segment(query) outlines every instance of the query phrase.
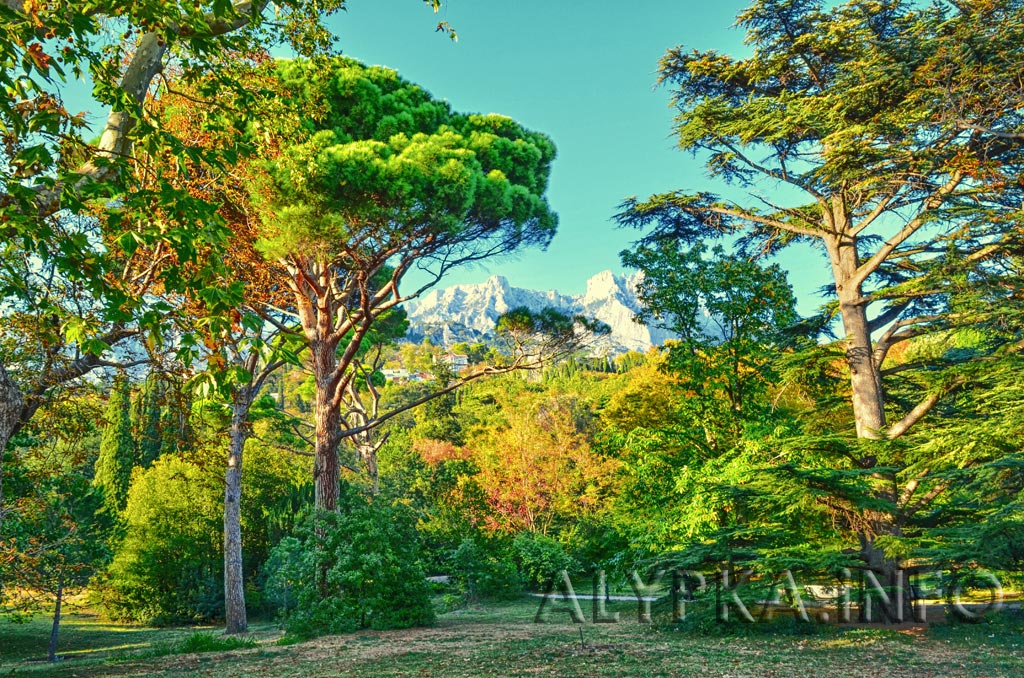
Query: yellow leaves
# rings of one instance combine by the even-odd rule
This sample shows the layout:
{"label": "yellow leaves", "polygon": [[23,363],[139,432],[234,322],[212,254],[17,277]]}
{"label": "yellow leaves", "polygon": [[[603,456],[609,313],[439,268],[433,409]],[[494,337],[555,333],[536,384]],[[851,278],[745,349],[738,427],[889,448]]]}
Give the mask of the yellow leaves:
{"label": "yellow leaves", "polygon": [[463,447],[458,447],[449,442],[440,440],[428,439],[418,439],[413,444],[413,449],[418,452],[423,460],[428,464],[433,466],[446,461],[459,460],[465,460],[470,458],[471,454],[469,450]]}
{"label": "yellow leaves", "polygon": [[45,8],[43,3],[38,0],[25,0],[22,9],[32,22],[37,28],[43,28],[44,24],[39,16],[40,11]]}

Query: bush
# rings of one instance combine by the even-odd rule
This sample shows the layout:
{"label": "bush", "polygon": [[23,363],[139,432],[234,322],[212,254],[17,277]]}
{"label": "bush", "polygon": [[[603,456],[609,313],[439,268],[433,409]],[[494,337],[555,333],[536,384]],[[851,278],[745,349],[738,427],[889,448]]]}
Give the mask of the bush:
{"label": "bush", "polygon": [[221,615],[223,608],[222,550],[220,533],[223,495],[217,478],[199,466],[177,457],[165,456],[156,461],[148,470],[135,470],[124,515],[125,533],[108,571],[102,598],[108,612],[115,619],[161,624],[214,619]]}
{"label": "bush", "polygon": [[514,597],[520,593],[522,584],[514,562],[506,555],[495,549],[487,549],[472,538],[466,538],[451,555],[451,575],[452,579],[468,602],[476,602],[481,599],[498,599]]}
{"label": "bush", "polygon": [[[115,543],[113,560],[105,576],[99,579],[100,598],[112,619],[160,624],[218,620],[224,616],[223,553],[224,469],[222,440],[218,438],[209,444],[200,446],[186,454],[161,456],[148,468],[135,467],[123,517],[123,537]],[[290,523],[290,503],[304,498],[297,469],[275,459],[283,455],[263,448],[251,440],[246,449],[247,458],[243,481],[242,532],[245,538],[246,580],[250,580],[269,550],[273,522]],[[260,610],[262,601],[250,585],[246,589],[249,610]]]}
{"label": "bush", "polygon": [[276,604],[288,635],[299,637],[348,632],[363,628],[386,629],[426,625],[434,620],[434,612],[430,599],[430,590],[419,561],[419,547],[412,516],[402,508],[370,504],[349,488],[338,512],[327,512],[305,518],[296,528],[294,536],[286,537],[273,550],[265,566],[266,600]]}
{"label": "bush", "polygon": [[542,588],[562,570],[574,571],[576,564],[555,539],[542,534],[524,532],[517,535],[513,542],[513,551],[520,572],[527,585],[534,588]]}

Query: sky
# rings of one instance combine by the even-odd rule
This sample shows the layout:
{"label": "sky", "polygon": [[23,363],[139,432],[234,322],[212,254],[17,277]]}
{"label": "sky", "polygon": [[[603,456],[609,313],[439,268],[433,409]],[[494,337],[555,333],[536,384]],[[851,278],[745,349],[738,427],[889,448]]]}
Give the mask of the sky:
{"label": "sky", "polygon": [[[743,31],[733,27],[736,15],[749,3],[745,0],[702,2],[667,0],[446,0],[439,15],[421,0],[347,0],[348,10],[328,20],[342,52],[365,63],[388,66],[464,113],[499,113],[550,136],[558,148],[547,195],[560,220],[557,234],[547,249],[524,249],[517,254],[452,271],[441,284],[478,283],[495,274],[505,276],[513,286],[573,294],[583,293],[587,279],[602,270],[631,273],[620,265],[619,254],[643,233],[618,227],[612,219],[623,199],[679,189],[716,191],[723,188],[708,177],[701,160],[679,150],[671,133],[673,116],[669,89],[657,86],[657,62],[672,46],[744,54]],[[823,301],[815,291],[827,281],[827,267],[817,253],[804,249],[784,253],[778,262],[788,270],[803,314],[810,314]],[[457,43],[434,30],[439,21],[448,21],[458,33]],[[102,127],[105,111],[91,110],[89,117],[97,131]],[[84,82],[71,85],[73,100],[86,99]]]}
{"label": "sky", "polygon": [[[481,282],[494,273],[505,276],[515,286],[580,294],[588,277],[607,268],[623,274],[618,254],[642,233],[617,227],[612,218],[623,199],[683,188],[693,190],[715,189],[700,160],[678,149],[671,134],[673,114],[667,88],[657,87],[657,64],[666,50],[677,45],[742,55],[744,32],[734,27],[735,15],[747,5],[745,1],[689,2],[674,0],[593,1],[549,0],[447,0],[439,15],[417,0],[348,0],[348,11],[329,21],[343,52],[366,63],[389,66],[462,112],[500,113],[551,137],[558,149],[547,196],[560,219],[559,231],[546,251],[524,250],[517,255],[452,272],[441,285]],[[787,253],[779,262],[790,271],[803,313],[810,313],[822,302],[815,292],[826,280],[811,273],[824,267],[806,265],[814,253],[807,251]],[[457,43],[433,30],[439,20],[448,21],[458,33]]]}

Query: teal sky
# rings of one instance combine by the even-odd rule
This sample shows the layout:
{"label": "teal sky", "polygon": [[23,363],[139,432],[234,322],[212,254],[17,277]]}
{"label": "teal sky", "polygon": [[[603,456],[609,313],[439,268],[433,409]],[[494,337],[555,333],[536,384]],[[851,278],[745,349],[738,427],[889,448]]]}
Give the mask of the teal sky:
{"label": "teal sky", "polygon": [[[701,161],[675,148],[668,89],[657,87],[657,64],[667,49],[676,46],[738,54],[744,52],[743,33],[734,27],[735,15],[748,4],[743,0],[696,3],[677,0],[595,0],[585,3],[572,0],[446,0],[439,15],[419,0],[347,0],[348,10],[329,20],[343,53],[367,63],[388,66],[451,104],[458,112],[501,113],[551,137],[558,149],[547,196],[560,219],[559,231],[547,250],[526,249],[516,255],[453,271],[441,285],[481,282],[494,273],[506,276],[514,286],[582,293],[587,277],[608,268],[623,273],[618,254],[642,233],[618,228],[611,219],[623,198],[679,189],[722,190],[707,176]],[[811,313],[822,301],[815,291],[826,281],[827,267],[816,252],[802,249],[787,252],[778,260],[789,272],[803,314]],[[65,91],[70,108],[87,108],[94,131],[101,130],[105,112],[88,106],[87,85],[72,82]],[[439,20],[446,20],[459,32],[456,44],[434,29]]]}
{"label": "teal sky", "polygon": [[[740,0],[699,3],[663,0],[573,2],[569,0],[447,0],[439,16],[419,0],[348,0],[348,11],[330,21],[344,53],[367,63],[389,66],[462,112],[501,113],[550,136],[558,147],[548,195],[561,220],[557,235],[546,251],[526,250],[515,256],[452,272],[443,284],[480,282],[493,274],[505,275],[515,286],[580,293],[588,277],[606,268],[622,272],[618,254],[641,234],[618,228],[611,219],[622,199],[679,188],[700,189],[715,188],[699,161],[675,148],[668,90],[656,86],[657,63],[666,50],[676,45],[735,53],[744,51],[742,31],[732,28],[736,15],[747,4]],[[821,303],[814,291],[821,283],[801,261],[815,255],[805,251],[789,253],[780,262],[788,269],[805,314]],[[459,32],[457,44],[433,30],[439,20],[446,20]]]}

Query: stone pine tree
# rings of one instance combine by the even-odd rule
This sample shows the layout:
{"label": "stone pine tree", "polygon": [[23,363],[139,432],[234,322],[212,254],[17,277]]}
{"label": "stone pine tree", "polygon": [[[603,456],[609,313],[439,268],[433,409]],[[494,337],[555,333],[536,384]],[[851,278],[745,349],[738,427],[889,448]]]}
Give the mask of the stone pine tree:
{"label": "stone pine tree", "polygon": [[[316,381],[315,494],[318,509],[335,509],[340,481],[339,447],[342,440],[341,405],[355,373],[350,369],[364,338],[381,315],[431,286],[454,266],[505,254],[529,245],[547,245],[558,224],[544,197],[555,146],[546,136],[529,131],[505,116],[456,114],[449,105],[385,68],[367,67],[348,59],[281,62],[268,77],[277,79],[278,93],[260,124],[251,128],[253,143],[262,145],[264,161],[250,166],[249,195],[260,223],[259,247],[291,293],[291,305],[308,348],[308,363]],[[413,267],[427,274],[416,289],[406,290],[402,280]]]}
{"label": "stone pine tree", "polygon": [[[852,441],[833,459],[837,469],[848,467],[873,489],[854,502],[836,496],[835,513],[856,535],[864,563],[888,579],[901,562],[881,545],[901,539],[904,525],[946,489],[940,468],[972,462],[946,450],[926,462],[903,454],[894,443],[970,381],[970,370],[1019,345],[994,311],[1021,292],[1008,260],[1020,246],[1021,169],[1024,162],[1023,89],[1019,75],[1024,67],[1024,12],[1019,1],[920,4],[903,0],[855,1],[834,6],[815,0],[758,0],[738,17],[746,32],[750,56],[736,57],[714,51],[670,50],[660,62],[661,82],[672,88],[679,147],[704,159],[711,174],[740,189],[721,194],[683,190],[625,202],[620,223],[654,229],[648,239],[674,238],[692,242],[709,237],[737,237],[743,255],[769,255],[793,244],[811,245],[808,262],[817,261],[831,278],[829,311],[841,324]],[[924,362],[896,364],[895,348],[926,336],[941,337],[962,326],[1002,324],[1000,339],[970,351],[950,351]]]}
{"label": "stone pine tree", "polygon": [[102,434],[99,455],[95,464],[94,485],[102,489],[104,496],[104,505],[109,513],[114,516],[118,515],[125,507],[133,468],[136,462],[136,455],[131,433],[131,424],[129,412],[130,395],[127,379],[120,375],[115,381],[111,390],[105,414],[105,424]]}

